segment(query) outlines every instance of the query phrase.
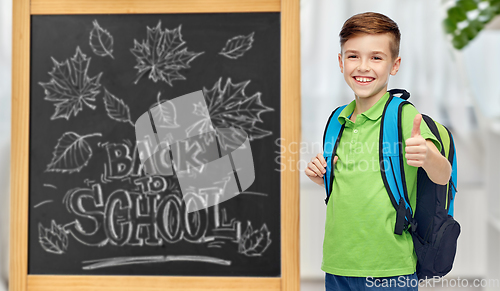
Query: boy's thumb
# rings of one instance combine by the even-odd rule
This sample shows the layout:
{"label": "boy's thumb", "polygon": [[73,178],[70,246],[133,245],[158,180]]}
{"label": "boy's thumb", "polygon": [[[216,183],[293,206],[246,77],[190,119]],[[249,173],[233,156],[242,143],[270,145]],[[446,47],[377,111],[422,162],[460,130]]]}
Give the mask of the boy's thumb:
{"label": "boy's thumb", "polygon": [[421,114],[417,114],[414,119],[413,123],[413,127],[411,135],[411,137],[416,137],[414,136],[420,135],[420,125],[422,120],[422,116]]}
{"label": "boy's thumb", "polygon": [[338,159],[338,156],[335,156],[334,159],[334,165],[335,165]]}

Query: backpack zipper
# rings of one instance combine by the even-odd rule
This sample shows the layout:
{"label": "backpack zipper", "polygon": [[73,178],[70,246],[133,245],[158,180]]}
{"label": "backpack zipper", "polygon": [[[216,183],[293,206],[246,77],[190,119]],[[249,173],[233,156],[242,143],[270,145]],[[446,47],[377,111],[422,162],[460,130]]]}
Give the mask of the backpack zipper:
{"label": "backpack zipper", "polygon": [[458,191],[455,185],[454,184],[452,179],[450,178],[451,185],[452,185],[456,193],[457,191],[458,193]]}
{"label": "backpack zipper", "polygon": [[454,199],[451,189],[452,186],[456,193],[457,191],[458,193],[457,189],[454,184],[452,179],[450,177],[449,183],[447,188],[446,203],[445,209],[448,209],[451,203],[452,202],[450,201]]}
{"label": "backpack zipper", "polygon": [[448,208],[451,203],[450,199],[449,198],[451,190],[451,184],[448,184],[448,187],[446,188],[447,192],[446,195],[445,210],[448,210]]}

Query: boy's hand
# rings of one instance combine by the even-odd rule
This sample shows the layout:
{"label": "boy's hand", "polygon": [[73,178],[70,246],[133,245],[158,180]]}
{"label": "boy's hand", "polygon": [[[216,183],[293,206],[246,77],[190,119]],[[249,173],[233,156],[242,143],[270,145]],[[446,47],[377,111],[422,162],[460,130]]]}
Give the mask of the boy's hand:
{"label": "boy's hand", "polygon": [[[326,171],[326,162],[322,154],[318,152],[317,156],[312,159],[308,164],[307,168],[305,169],[305,173],[312,181],[321,186],[323,186],[324,185],[323,176]],[[338,156],[334,156],[334,166],[338,160]]]}
{"label": "boy's hand", "polygon": [[417,114],[414,119],[412,133],[410,138],[406,140],[406,145],[405,149],[406,153],[407,164],[411,166],[418,167],[422,167],[426,160],[428,151],[428,147],[426,141],[420,134],[420,126],[422,119],[422,114]]}

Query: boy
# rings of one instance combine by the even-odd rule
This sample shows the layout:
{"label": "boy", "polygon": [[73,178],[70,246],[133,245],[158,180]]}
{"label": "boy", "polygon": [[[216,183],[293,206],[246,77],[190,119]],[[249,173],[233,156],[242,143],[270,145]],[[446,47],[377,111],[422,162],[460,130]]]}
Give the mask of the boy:
{"label": "boy", "polygon": [[[327,208],[323,253],[322,270],[326,272],[325,279],[325,290],[417,290],[416,261],[411,234],[406,231],[401,235],[394,234],[396,211],[392,205],[381,176],[378,151],[381,116],[389,95],[387,91],[389,75],[395,75],[399,69],[401,61],[399,54],[400,33],[397,24],[389,18],[381,14],[369,12],[355,15],[345,22],[340,33],[341,52],[338,56],[340,70],[346,82],[353,91],[356,98],[340,113],[339,119],[330,122],[339,122],[345,126],[334,160],[335,175],[330,198]],[[451,174],[451,164],[439,152],[441,147],[435,136],[431,132],[416,109],[410,105],[404,105],[402,112],[403,147],[404,167],[409,198],[414,210],[416,202],[416,180],[418,167],[423,167],[431,180],[438,184],[447,184]],[[326,163],[321,152],[310,162],[305,170],[306,175],[319,186],[324,186],[323,179]]]}

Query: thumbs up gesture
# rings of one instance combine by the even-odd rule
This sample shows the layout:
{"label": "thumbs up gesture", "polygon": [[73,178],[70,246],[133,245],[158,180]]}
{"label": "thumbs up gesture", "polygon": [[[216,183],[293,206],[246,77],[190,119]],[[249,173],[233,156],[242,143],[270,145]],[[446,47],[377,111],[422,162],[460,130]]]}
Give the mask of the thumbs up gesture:
{"label": "thumbs up gesture", "polygon": [[420,129],[420,125],[422,120],[422,114],[417,114],[414,119],[412,132],[410,138],[406,140],[406,145],[405,149],[406,153],[405,156],[407,160],[407,164],[411,166],[418,167],[422,167],[427,158],[428,148],[425,139],[421,135]]}

